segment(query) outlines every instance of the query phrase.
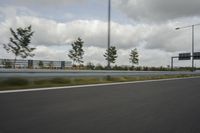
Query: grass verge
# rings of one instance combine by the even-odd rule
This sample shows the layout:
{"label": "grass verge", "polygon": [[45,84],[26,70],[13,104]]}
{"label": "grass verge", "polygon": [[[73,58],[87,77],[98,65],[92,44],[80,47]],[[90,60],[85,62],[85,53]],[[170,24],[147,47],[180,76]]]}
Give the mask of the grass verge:
{"label": "grass verge", "polygon": [[139,81],[150,80],[161,79],[180,78],[189,77],[200,76],[198,75],[163,75],[161,76],[150,76],[132,77],[113,77],[109,76],[103,77],[91,77],[73,78],[52,78],[38,79],[32,78],[28,79],[26,78],[14,78],[0,79],[0,91],[5,90],[25,89],[39,88],[50,87],[71,86],[78,85],[99,84],[104,83],[125,82],[134,81]]}

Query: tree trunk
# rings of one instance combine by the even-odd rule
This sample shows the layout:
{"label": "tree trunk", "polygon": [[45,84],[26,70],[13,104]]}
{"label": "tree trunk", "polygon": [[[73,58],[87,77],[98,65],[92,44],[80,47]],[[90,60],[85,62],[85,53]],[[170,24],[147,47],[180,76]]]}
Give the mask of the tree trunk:
{"label": "tree trunk", "polygon": [[15,70],[16,66],[15,68],[16,60],[17,56],[15,56],[13,67]]}

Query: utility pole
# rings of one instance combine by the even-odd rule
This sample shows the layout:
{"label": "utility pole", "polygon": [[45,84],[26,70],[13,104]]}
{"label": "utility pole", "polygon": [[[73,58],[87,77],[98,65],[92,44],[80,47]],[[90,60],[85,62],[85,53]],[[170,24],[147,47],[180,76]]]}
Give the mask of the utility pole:
{"label": "utility pole", "polygon": [[[111,0],[108,0],[108,47],[107,48],[109,52],[110,46],[111,38],[110,40],[111,34],[110,36],[111,32]],[[110,68],[110,62],[108,58],[108,62],[107,67],[109,71]]]}

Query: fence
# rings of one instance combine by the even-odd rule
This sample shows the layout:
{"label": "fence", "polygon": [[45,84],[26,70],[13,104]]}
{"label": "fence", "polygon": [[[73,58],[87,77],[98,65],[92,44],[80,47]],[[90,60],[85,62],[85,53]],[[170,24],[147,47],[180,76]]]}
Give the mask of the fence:
{"label": "fence", "polygon": [[[15,64],[15,68],[19,68],[23,69],[27,68],[36,69],[63,69],[72,67],[72,62],[70,61],[58,61],[42,60],[16,60]],[[14,59],[0,59],[0,68],[13,68],[14,66]]]}

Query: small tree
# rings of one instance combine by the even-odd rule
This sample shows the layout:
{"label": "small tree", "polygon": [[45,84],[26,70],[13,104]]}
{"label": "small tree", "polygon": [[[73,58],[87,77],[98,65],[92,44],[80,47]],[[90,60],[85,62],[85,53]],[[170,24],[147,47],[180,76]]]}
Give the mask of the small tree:
{"label": "small tree", "polygon": [[34,48],[29,47],[29,45],[31,42],[31,37],[33,36],[34,32],[32,32],[32,30],[31,26],[29,26],[24,28],[17,28],[15,32],[11,27],[10,30],[12,37],[10,37],[10,42],[7,44],[2,44],[4,45],[4,49],[6,49],[8,53],[11,52],[15,55],[13,66],[13,68],[15,68],[16,60],[18,56],[21,56],[23,58],[27,58],[28,56],[32,57],[35,55],[31,53],[36,49]]}
{"label": "small tree", "polygon": [[53,61],[50,61],[48,65],[49,67],[49,69],[53,69]]}
{"label": "small tree", "polygon": [[44,66],[44,65],[43,61],[39,61],[38,65],[40,68],[41,70]]}
{"label": "small tree", "polygon": [[12,64],[10,60],[5,59],[2,61],[2,65],[4,65],[4,68],[12,68]]}
{"label": "small tree", "polygon": [[95,65],[93,63],[89,62],[90,63],[87,63],[86,67],[88,68],[86,69],[94,70],[95,69]]}
{"label": "small tree", "polygon": [[104,55],[105,59],[111,63],[115,63],[116,60],[118,56],[117,57],[117,52],[116,47],[112,46],[108,49],[107,49],[105,54]]}
{"label": "small tree", "polygon": [[95,70],[104,70],[104,68],[101,64],[97,64],[95,67]]}
{"label": "small tree", "polygon": [[83,59],[84,52],[83,47],[84,42],[83,42],[81,38],[78,38],[76,41],[71,44],[72,48],[73,49],[69,51],[68,57],[71,59],[72,59],[73,63],[74,66],[74,63],[78,63],[80,65],[84,62]]}
{"label": "small tree", "polygon": [[136,48],[132,50],[131,51],[129,60],[132,65],[133,68],[134,66],[134,64],[139,64],[139,55],[137,49]]}

